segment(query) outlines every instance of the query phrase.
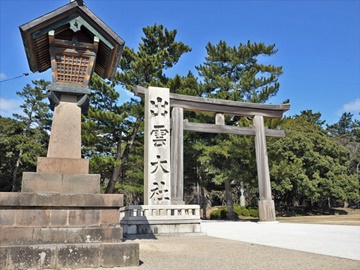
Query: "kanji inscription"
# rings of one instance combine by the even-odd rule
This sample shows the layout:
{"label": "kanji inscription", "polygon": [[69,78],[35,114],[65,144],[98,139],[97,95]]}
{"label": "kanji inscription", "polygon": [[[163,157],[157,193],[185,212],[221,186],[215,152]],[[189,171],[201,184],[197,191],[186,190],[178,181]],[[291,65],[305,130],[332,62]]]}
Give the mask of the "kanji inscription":
{"label": "kanji inscription", "polygon": [[160,154],[156,156],[157,160],[158,161],[150,162],[151,166],[155,167],[155,169],[151,172],[152,174],[156,172],[158,169],[160,167],[163,173],[169,173],[169,170],[165,169],[164,164],[167,164],[168,163],[167,160],[161,160]]}
{"label": "kanji inscription", "polygon": [[150,111],[152,115],[157,116],[166,116],[164,115],[168,114],[168,108],[169,102],[165,100],[164,101],[162,97],[156,97],[156,99],[155,100],[151,100],[150,102],[152,106],[152,108]]}
{"label": "kanji inscription", "polygon": [[170,138],[169,89],[153,87],[149,87],[146,95],[145,96],[145,196],[145,203],[151,205],[169,205],[171,200],[170,195]]}
{"label": "kanji inscription", "polygon": [[166,200],[170,200],[169,194],[169,190],[165,188],[165,183],[164,181],[160,181],[160,185],[158,182],[153,182],[153,187],[151,190],[152,193],[151,194],[150,199],[154,198],[154,199],[159,201]]}
{"label": "kanji inscription", "polygon": [[159,147],[166,146],[167,141],[166,140],[166,136],[169,132],[165,127],[164,125],[154,125],[154,127],[150,133],[150,135],[152,135],[153,136],[152,141],[153,142],[155,147]]}

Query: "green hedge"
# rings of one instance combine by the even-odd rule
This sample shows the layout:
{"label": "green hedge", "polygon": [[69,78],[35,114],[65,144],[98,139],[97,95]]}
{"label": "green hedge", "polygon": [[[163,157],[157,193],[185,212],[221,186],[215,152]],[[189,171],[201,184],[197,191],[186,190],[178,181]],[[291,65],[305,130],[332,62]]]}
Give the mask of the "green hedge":
{"label": "green hedge", "polygon": [[242,209],[241,211],[241,215],[246,217],[250,216],[250,211],[247,209]]}
{"label": "green hedge", "polygon": [[228,210],[226,209],[222,209],[218,208],[220,209],[215,210],[210,213],[210,219],[215,220],[227,219],[228,214]]}
{"label": "green hedge", "polygon": [[258,210],[254,209],[250,209],[249,213],[250,211],[250,216],[255,217],[259,217],[259,213]]}
{"label": "green hedge", "polygon": [[[247,217],[249,216],[254,217],[258,217],[259,216],[258,211],[257,209],[246,209],[246,207],[235,204],[234,207],[234,212],[235,212],[237,216],[243,216]],[[215,220],[220,220],[227,219],[228,217],[228,210],[227,206],[221,206],[216,210],[215,210],[210,213],[210,219]]]}

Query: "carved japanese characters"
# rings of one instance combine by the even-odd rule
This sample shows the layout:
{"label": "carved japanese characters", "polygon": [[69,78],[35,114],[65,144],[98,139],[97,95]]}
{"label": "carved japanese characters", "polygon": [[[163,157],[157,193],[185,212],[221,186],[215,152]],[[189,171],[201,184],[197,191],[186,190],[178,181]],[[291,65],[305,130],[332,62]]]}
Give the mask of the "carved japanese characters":
{"label": "carved japanese characters", "polygon": [[170,178],[170,119],[169,112],[170,108],[169,103],[169,89],[163,88],[149,87],[149,90],[145,98],[145,176],[145,204],[154,205],[171,205]]}

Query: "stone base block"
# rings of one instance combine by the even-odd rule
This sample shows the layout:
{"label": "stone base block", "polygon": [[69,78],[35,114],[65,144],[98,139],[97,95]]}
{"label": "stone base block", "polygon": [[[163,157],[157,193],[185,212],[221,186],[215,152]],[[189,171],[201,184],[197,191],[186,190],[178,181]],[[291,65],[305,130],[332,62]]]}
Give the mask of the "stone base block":
{"label": "stone base block", "polygon": [[119,224],[119,213],[118,209],[105,209],[89,208],[85,209],[75,208],[64,208],[61,209],[47,208],[9,209],[0,209],[0,226],[7,227],[62,227],[66,228],[70,227],[89,226],[115,226]]}
{"label": "stone base block", "polygon": [[114,267],[139,266],[139,243],[87,243],[85,244],[57,244],[41,245],[19,246],[4,246],[0,247],[0,269],[15,270],[39,269],[86,268],[93,268],[97,269],[101,267],[107,268]]}
{"label": "stone base block", "polygon": [[49,207],[47,208],[56,207],[58,210],[60,207],[85,208],[113,208],[117,209],[123,206],[123,194],[59,194],[43,193],[23,192],[19,193],[15,192],[0,192],[0,210],[2,207],[6,207],[6,209],[16,209],[20,208],[24,209],[27,207],[33,209],[36,207]]}
{"label": "stone base block", "polygon": [[141,206],[131,206],[120,208],[120,223],[123,228],[124,237],[129,238],[154,238],[155,236],[164,235],[170,236],[171,235],[196,234],[201,234],[201,229],[200,210],[198,205],[174,205],[164,206],[145,205]]}
{"label": "stone base block", "polygon": [[45,192],[50,193],[77,194],[100,194],[100,175],[96,174],[69,174],[45,173],[23,172],[22,188],[22,192],[37,192],[41,193]]}
{"label": "stone base block", "polygon": [[46,244],[87,243],[105,243],[122,242],[122,228],[118,225],[115,227],[84,227],[50,228],[43,228],[39,227],[35,228],[29,227],[2,227],[0,233],[0,240],[2,246]]}
{"label": "stone base block", "polygon": [[259,203],[259,220],[262,222],[271,222],[276,221],[275,206],[274,201],[272,200],[260,200]]}
{"label": "stone base block", "polygon": [[68,174],[88,174],[89,170],[89,160],[85,159],[65,158],[56,158],[38,157],[37,164],[37,172],[51,173]]}
{"label": "stone base block", "polygon": [[196,221],[191,222],[178,220],[174,221],[169,220],[155,221],[148,220],[142,224],[139,222],[128,222],[120,223],[124,231],[124,238],[128,239],[147,238],[155,238],[158,236],[168,236],[191,235],[204,235],[201,231],[201,224]]}
{"label": "stone base block", "polygon": [[0,192],[0,229],[7,227],[28,227],[53,228],[84,227],[88,226],[93,227],[111,227],[119,225],[119,209],[123,204],[123,195],[119,194],[61,194],[39,193],[30,193],[24,192],[18,193],[8,192]]}

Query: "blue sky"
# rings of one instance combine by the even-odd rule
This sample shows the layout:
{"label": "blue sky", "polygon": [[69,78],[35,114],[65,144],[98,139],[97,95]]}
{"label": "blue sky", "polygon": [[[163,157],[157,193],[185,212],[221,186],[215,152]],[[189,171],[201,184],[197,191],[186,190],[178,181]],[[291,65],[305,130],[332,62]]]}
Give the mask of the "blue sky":
{"label": "blue sky", "polygon": [[[303,110],[309,110],[322,113],[322,119],[328,124],[336,123],[343,112],[352,112],[359,120],[360,104],[360,1],[213,1],[156,1],[86,0],[86,5],[121,37],[125,40],[127,46],[137,49],[142,33],[142,28],[155,24],[162,24],[169,29],[178,29],[177,39],[192,47],[192,51],[183,56],[175,67],[168,72],[170,76],[177,74],[186,75],[189,70],[196,74],[195,66],[202,64],[206,55],[205,45],[209,42],[215,44],[222,40],[233,46],[248,42],[263,42],[269,45],[275,43],[279,53],[271,57],[264,59],[265,63],[283,66],[284,73],[280,78],[280,89],[278,95],[267,102],[274,104],[280,103],[290,98],[291,110],[285,115],[292,116]],[[0,0],[0,80],[7,80],[30,72],[18,27],[23,24],[67,4],[70,0]],[[40,78],[51,80],[50,72],[48,71],[0,83],[0,116],[9,116],[18,111],[21,101],[16,95],[27,83]],[[128,93],[118,87],[124,101],[128,98]]]}

